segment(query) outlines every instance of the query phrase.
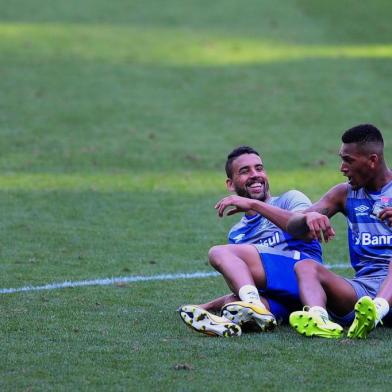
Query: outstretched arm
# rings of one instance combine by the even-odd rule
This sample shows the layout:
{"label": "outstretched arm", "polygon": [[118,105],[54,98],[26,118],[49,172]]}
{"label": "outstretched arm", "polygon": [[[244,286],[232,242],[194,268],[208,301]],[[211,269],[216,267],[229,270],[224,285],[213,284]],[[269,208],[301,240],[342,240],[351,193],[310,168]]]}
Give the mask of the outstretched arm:
{"label": "outstretched arm", "polygon": [[328,241],[334,237],[335,233],[328,219],[338,212],[344,213],[344,209],[347,195],[347,184],[342,183],[335,186],[324,195],[319,201],[314,204],[302,214],[297,214],[290,218],[287,224],[287,231],[296,238],[308,238]]}
{"label": "outstretched arm", "polygon": [[323,239],[327,242],[334,237],[335,234],[327,217],[314,212],[307,214],[282,209],[261,201],[233,195],[220,200],[215,206],[220,217],[224,216],[224,213],[227,209],[227,215],[232,215],[239,212],[244,212],[253,211],[262,215],[284,231],[287,231],[295,237],[305,240],[309,240],[316,239],[322,241]]}
{"label": "outstretched arm", "polygon": [[215,206],[221,218],[227,209],[227,215],[232,215],[239,212],[255,211],[262,215],[283,230],[288,232],[295,237],[300,239],[309,240],[316,239],[320,241],[324,240],[327,241],[333,238],[335,234],[328,218],[339,212],[343,212],[347,193],[347,184],[339,184],[334,187],[328,192],[316,203],[302,213],[282,209],[263,202],[258,200],[250,199],[234,195],[226,197],[219,201]]}
{"label": "outstretched arm", "polygon": [[289,219],[293,216],[294,212],[276,207],[261,201],[234,195],[221,199],[215,206],[219,216],[223,217],[226,210],[228,215],[232,215],[239,212],[246,212],[253,211],[262,215],[280,228],[285,230]]}
{"label": "outstretched arm", "polygon": [[291,218],[289,220],[286,227],[286,231],[296,238],[308,240],[317,240],[321,242],[323,241],[327,242],[335,237],[335,232],[331,225],[329,218],[326,216],[317,212],[307,212],[303,213],[297,213]]}

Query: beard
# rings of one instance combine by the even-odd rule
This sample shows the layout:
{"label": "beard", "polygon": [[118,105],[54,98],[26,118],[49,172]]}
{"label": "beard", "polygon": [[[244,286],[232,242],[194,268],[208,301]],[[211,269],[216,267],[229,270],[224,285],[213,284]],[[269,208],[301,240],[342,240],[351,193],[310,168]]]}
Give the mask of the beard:
{"label": "beard", "polygon": [[[234,188],[237,195],[239,196],[257,200],[265,202],[269,195],[269,185],[267,181],[265,180],[256,179],[252,179],[246,183],[244,187],[241,187],[235,184],[234,183]],[[260,183],[262,184],[262,188],[261,192],[252,192],[251,185],[255,183]]]}

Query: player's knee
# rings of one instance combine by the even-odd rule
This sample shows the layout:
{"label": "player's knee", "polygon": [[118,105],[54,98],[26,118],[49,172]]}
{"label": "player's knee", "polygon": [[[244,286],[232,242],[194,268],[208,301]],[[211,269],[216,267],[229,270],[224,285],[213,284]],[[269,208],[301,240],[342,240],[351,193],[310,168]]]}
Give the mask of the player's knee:
{"label": "player's knee", "polygon": [[219,270],[222,264],[225,260],[224,254],[226,253],[226,250],[224,245],[218,245],[214,246],[209,250],[208,255],[209,262],[211,266],[218,270]]}
{"label": "player's knee", "polygon": [[295,264],[294,269],[298,279],[317,279],[319,275],[319,264],[311,260],[301,260]]}

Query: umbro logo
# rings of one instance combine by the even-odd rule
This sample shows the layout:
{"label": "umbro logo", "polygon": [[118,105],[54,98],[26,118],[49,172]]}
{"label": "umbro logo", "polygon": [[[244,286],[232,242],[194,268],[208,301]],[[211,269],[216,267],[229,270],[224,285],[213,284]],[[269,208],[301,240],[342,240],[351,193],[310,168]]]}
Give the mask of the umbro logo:
{"label": "umbro logo", "polygon": [[368,207],[364,205],[361,205],[357,207],[356,206],[355,211],[356,211],[360,213],[364,213],[365,211],[369,210],[369,207]]}
{"label": "umbro logo", "polygon": [[236,243],[240,242],[243,238],[245,235],[246,234],[242,233],[240,234],[239,234],[235,237],[233,238]]}

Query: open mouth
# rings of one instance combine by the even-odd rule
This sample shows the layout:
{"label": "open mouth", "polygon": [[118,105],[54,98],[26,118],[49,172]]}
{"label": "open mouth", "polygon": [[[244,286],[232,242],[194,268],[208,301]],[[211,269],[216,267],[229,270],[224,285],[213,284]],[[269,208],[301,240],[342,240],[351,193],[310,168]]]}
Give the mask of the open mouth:
{"label": "open mouth", "polygon": [[264,183],[260,182],[254,182],[250,184],[247,184],[247,188],[250,192],[255,193],[261,193],[264,189]]}
{"label": "open mouth", "polygon": [[350,185],[352,185],[354,181],[353,182],[353,178],[351,176],[347,176],[347,180]]}
{"label": "open mouth", "polygon": [[343,172],[343,176],[347,178],[347,182],[350,184],[351,184],[353,179],[352,176],[348,175],[348,174]]}

